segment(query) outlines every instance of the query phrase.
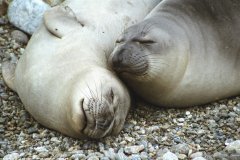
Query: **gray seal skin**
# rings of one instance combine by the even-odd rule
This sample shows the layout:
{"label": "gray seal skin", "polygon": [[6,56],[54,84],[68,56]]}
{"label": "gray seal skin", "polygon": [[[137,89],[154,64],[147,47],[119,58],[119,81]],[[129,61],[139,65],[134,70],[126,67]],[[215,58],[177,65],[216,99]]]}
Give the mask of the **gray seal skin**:
{"label": "gray seal skin", "polygon": [[45,13],[44,18],[44,23],[37,32],[34,33],[17,65],[15,70],[12,63],[6,62],[2,65],[4,79],[10,88],[14,89],[17,92],[25,107],[38,122],[47,127],[58,131],[72,137],[81,138],[101,138],[107,135],[115,135],[120,132],[124,124],[130,105],[130,99],[128,91],[125,86],[112,71],[107,64],[107,59],[114,48],[114,44],[118,36],[122,33],[125,28],[142,20],[161,0],[130,0],[126,1],[118,0],[68,0],[59,6],[53,8]]}
{"label": "gray seal skin", "polygon": [[128,28],[120,37],[116,42],[116,46],[109,59],[109,64],[119,75],[131,89],[147,101],[158,106],[167,107],[188,107],[196,105],[204,104],[228,97],[235,96],[240,94],[240,23],[240,1],[236,0],[164,0],[158,4],[148,16],[141,22]]}

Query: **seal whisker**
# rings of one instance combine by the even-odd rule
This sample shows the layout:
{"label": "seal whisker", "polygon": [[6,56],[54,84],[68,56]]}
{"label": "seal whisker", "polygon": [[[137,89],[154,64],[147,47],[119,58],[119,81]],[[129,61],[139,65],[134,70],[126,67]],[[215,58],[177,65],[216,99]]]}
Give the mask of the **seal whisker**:
{"label": "seal whisker", "polygon": [[91,89],[87,83],[87,87],[92,97],[92,98],[96,98],[96,97]]}

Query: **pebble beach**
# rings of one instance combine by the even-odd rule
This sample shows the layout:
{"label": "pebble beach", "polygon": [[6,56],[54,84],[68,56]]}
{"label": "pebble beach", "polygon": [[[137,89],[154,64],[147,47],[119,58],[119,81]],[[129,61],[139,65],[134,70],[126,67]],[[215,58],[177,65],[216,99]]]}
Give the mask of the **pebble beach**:
{"label": "pebble beach", "polygon": [[[197,106],[184,109],[170,109],[158,108],[142,101],[138,99],[132,106],[127,118],[124,128],[118,136],[112,136],[97,140],[80,140],[71,138],[49,129],[41,125],[31,117],[31,115],[26,111],[17,94],[9,89],[4,83],[1,69],[0,71],[0,159],[8,160],[17,159],[56,159],[60,160],[69,159],[108,160],[146,160],[150,159],[165,160],[240,160],[240,97],[235,97],[202,106]],[[24,49],[30,37],[10,24],[6,16],[0,16],[0,68],[3,62],[9,58],[18,59],[24,53]]]}

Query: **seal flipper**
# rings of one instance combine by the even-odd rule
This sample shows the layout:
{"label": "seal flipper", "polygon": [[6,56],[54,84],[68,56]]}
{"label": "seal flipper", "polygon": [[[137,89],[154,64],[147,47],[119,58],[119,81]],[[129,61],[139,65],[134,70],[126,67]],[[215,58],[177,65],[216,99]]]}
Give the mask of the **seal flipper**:
{"label": "seal flipper", "polygon": [[15,72],[17,61],[11,60],[9,60],[2,63],[2,73],[4,82],[6,83],[9,88],[15,91],[16,91],[14,83],[15,76]]}
{"label": "seal flipper", "polygon": [[44,23],[49,32],[56,36],[56,37],[61,38],[65,35],[77,29],[84,27],[84,23],[79,21],[76,15],[72,9],[70,7],[66,6],[57,6],[48,11],[45,12],[44,17]]}

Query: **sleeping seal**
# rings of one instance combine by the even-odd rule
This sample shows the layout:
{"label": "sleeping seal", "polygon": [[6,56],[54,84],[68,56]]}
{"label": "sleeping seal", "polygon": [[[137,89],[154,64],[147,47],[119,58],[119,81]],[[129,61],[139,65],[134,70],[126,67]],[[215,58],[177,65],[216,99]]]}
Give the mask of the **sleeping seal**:
{"label": "sleeping seal", "polygon": [[186,107],[203,104],[240,94],[240,23],[240,1],[236,0],[172,0],[164,0],[158,4],[148,16],[141,22],[127,29],[116,42],[117,46],[109,58],[109,63],[131,89],[147,101],[159,106],[172,107]]}
{"label": "sleeping seal", "polygon": [[130,106],[130,101],[129,94],[125,86],[107,66],[107,58],[113,50],[115,41],[125,28],[142,20],[160,0],[129,0],[125,1],[119,0],[67,0],[61,5],[53,8],[45,13],[44,18],[44,23],[37,32],[34,33],[26,48],[24,55],[20,58],[15,71],[11,64],[7,61],[3,66],[3,75],[6,82],[10,87],[16,91],[26,108],[35,119],[46,127],[56,130],[70,136],[78,138],[100,138],[109,135],[118,134],[122,128]]}

